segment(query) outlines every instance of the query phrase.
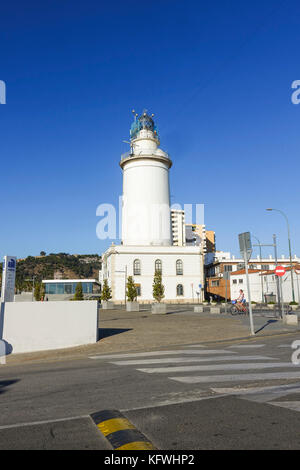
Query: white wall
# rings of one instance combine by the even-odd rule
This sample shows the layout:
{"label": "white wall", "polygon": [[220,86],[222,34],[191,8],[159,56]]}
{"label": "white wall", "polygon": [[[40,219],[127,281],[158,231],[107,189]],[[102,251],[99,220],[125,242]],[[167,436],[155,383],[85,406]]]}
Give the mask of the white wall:
{"label": "white wall", "polygon": [[[2,318],[3,322],[0,319],[0,338],[8,343],[13,347],[12,353],[19,353],[64,348],[82,345],[96,342],[98,338],[98,320],[97,301],[58,301],[56,302],[26,302],[22,303],[8,302],[1,305]],[[1,326],[3,323],[3,328],[2,339],[1,336]]]}
{"label": "white wall", "polygon": [[[124,302],[125,292],[125,268],[127,265],[127,275],[133,277],[135,283],[141,284],[141,295],[137,300],[141,302],[153,302],[153,282],[155,266],[155,260],[159,258],[162,262],[162,282],[165,287],[165,302],[188,302],[197,301],[197,296],[196,292],[199,291],[199,283],[204,287],[203,270],[203,259],[200,253],[200,247],[171,247],[163,249],[162,247],[152,248],[136,249],[136,253],[127,252],[130,248],[118,246],[116,249],[118,253],[108,256],[107,263],[108,282],[112,290],[113,300],[117,302]],[[133,276],[133,264],[135,259],[139,259],[141,263],[141,275]],[[183,275],[176,275],[176,259],[181,259],[183,263]],[[184,296],[176,296],[176,286],[181,283],[184,288]]]}
{"label": "white wall", "polygon": [[[234,299],[238,298],[240,288],[244,291],[247,302],[248,300],[247,283],[245,274],[236,275],[233,273],[230,277],[231,298]],[[261,276],[257,273],[250,273],[249,276],[251,300],[257,302],[261,302],[262,297]],[[276,276],[271,273],[267,275],[263,275],[263,290],[264,294],[275,294],[277,300],[277,291]],[[290,270],[281,279],[282,286],[283,302],[292,302],[292,296],[291,281]],[[300,272],[296,272],[293,277],[294,283],[295,301],[299,303],[300,301]],[[233,279],[237,279],[237,284],[233,284]],[[238,281],[240,280],[244,281],[241,283]]]}

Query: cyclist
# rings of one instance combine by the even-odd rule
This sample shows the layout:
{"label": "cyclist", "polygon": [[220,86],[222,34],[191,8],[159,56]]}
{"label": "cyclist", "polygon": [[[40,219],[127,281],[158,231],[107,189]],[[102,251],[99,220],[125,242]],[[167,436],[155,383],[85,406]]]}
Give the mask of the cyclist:
{"label": "cyclist", "polygon": [[243,311],[247,310],[246,309],[245,305],[244,305],[246,301],[244,293],[242,289],[240,289],[240,294],[238,298],[237,297],[236,301],[238,305],[238,308]]}

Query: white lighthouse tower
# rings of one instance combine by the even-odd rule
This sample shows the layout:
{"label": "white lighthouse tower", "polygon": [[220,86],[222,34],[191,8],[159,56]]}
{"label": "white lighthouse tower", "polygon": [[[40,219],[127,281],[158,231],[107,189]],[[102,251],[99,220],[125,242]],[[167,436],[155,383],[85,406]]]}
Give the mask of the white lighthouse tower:
{"label": "white lighthouse tower", "polygon": [[159,148],[159,141],[158,132],[152,118],[144,111],[140,117],[136,114],[130,133],[131,139],[130,143],[131,151],[122,156],[120,164],[123,171],[123,196],[122,219],[122,245],[145,246],[168,246],[172,245],[171,234],[169,171],[172,163],[167,153]]}
{"label": "white lighthouse tower", "polygon": [[[151,115],[150,117],[145,110],[139,117],[136,113],[130,132],[130,151],[122,155],[120,163],[123,173],[122,228],[122,240],[120,245],[112,244],[102,255],[103,259],[102,268],[99,274],[99,279],[102,284],[106,279],[112,291],[112,301],[118,304],[125,303],[127,276],[132,276],[137,292],[137,300],[141,303],[153,303],[153,279],[155,272],[160,271],[162,275],[162,280],[165,290],[164,302],[170,303],[189,302],[194,302],[204,283],[203,260],[203,246],[185,246],[185,227],[182,221],[181,231],[179,220],[171,219],[169,179],[169,170],[172,166],[172,162],[168,154],[159,148],[160,143],[157,129]],[[172,238],[172,227],[175,234],[175,224],[182,236],[181,244],[178,237]]]}

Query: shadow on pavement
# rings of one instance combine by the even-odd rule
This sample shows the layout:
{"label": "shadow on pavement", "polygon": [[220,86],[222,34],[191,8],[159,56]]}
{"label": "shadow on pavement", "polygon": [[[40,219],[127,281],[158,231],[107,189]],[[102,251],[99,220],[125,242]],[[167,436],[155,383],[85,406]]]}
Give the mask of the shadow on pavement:
{"label": "shadow on pavement", "polygon": [[17,382],[19,382],[19,379],[15,379],[13,380],[1,380],[0,383],[0,394],[5,393],[7,391],[6,388],[12,385]]}
{"label": "shadow on pavement", "polygon": [[114,328],[99,328],[98,331],[98,340],[100,340],[104,338],[112,336],[126,332],[132,330],[132,328],[128,329]]}
{"label": "shadow on pavement", "polygon": [[256,334],[261,331],[268,326],[273,323],[277,323],[278,322],[277,318],[276,320],[269,320],[257,330],[255,331],[255,335]]}

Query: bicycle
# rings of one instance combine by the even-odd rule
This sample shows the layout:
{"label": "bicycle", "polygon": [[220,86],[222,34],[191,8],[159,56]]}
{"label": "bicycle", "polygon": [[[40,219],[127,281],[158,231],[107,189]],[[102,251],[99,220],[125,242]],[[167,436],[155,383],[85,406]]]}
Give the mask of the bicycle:
{"label": "bicycle", "polygon": [[238,304],[237,301],[232,301],[232,305],[233,304],[230,311],[231,315],[239,315],[237,314],[244,315],[248,315],[248,308],[245,303],[243,303],[243,307]]}

